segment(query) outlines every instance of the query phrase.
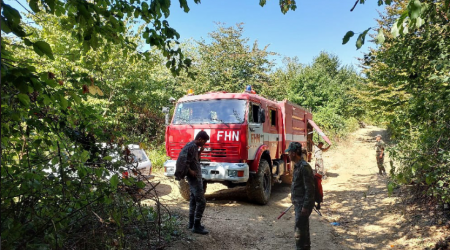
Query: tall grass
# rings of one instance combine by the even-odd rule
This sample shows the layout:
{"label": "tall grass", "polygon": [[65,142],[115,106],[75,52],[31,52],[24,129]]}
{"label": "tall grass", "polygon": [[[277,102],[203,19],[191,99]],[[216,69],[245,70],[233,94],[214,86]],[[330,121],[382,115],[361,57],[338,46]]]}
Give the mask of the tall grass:
{"label": "tall grass", "polygon": [[161,144],[161,145],[154,146],[153,148],[148,150],[147,153],[152,163],[152,168],[157,171],[162,169],[165,161],[169,159],[166,154],[165,144]]}

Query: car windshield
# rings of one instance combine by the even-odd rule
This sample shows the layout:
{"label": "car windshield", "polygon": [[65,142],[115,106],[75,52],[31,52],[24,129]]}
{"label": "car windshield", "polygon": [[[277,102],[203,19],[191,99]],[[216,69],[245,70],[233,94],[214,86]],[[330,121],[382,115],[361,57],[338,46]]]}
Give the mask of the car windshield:
{"label": "car windshield", "polygon": [[148,159],[143,149],[131,149],[131,152],[133,156],[133,161],[136,162],[144,162],[148,160]]}
{"label": "car windshield", "polygon": [[245,111],[246,107],[246,100],[224,99],[220,99],[218,100],[209,100],[186,102],[178,103],[174,115],[173,124],[218,124],[222,123],[231,124],[240,124],[244,122]]}

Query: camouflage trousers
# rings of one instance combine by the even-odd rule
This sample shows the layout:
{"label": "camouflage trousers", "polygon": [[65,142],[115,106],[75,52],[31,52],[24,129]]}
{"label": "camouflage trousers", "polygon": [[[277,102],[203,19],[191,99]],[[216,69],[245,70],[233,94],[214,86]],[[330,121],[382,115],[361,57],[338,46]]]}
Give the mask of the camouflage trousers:
{"label": "camouflage trousers", "polygon": [[306,216],[301,216],[302,205],[296,204],[294,205],[295,211],[295,233],[296,249],[299,250],[310,250],[311,248],[310,234],[309,225],[309,219],[310,213]]}
{"label": "camouflage trousers", "polygon": [[204,193],[204,189],[203,182],[201,177],[198,177],[194,178],[190,177],[189,176],[188,181],[190,188],[190,200],[189,213],[190,217],[194,216],[195,220],[201,220],[204,211],[206,206],[206,201]]}
{"label": "camouflage trousers", "polygon": [[384,153],[381,154],[383,154],[381,158],[379,156],[381,152],[376,152],[376,156],[377,164],[379,170],[379,174],[386,173],[384,165]]}

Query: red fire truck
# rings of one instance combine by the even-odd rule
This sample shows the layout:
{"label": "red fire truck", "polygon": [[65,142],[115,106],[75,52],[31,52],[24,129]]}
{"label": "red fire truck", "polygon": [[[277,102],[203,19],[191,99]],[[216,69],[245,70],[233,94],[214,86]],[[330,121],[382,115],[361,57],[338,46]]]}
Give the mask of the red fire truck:
{"label": "red fire truck", "polygon": [[[308,141],[312,136],[313,129],[317,130],[329,144],[328,139],[312,120],[312,114],[307,110],[286,100],[275,102],[253,93],[236,93],[216,92],[199,95],[188,95],[178,100],[171,123],[166,127],[166,151],[171,160],[165,161],[165,176],[173,177],[177,158],[184,145],[194,139],[195,135],[202,130],[206,131],[210,137],[201,156],[202,176],[207,183],[220,182],[230,187],[241,185],[246,186],[247,195],[250,200],[260,204],[266,204],[271,194],[271,188],[274,183],[286,182],[290,184],[292,177],[293,165],[284,151],[292,141],[300,142],[307,151],[308,161],[311,157],[312,146]],[[189,200],[189,186],[183,179],[180,183],[180,190],[182,197]]]}

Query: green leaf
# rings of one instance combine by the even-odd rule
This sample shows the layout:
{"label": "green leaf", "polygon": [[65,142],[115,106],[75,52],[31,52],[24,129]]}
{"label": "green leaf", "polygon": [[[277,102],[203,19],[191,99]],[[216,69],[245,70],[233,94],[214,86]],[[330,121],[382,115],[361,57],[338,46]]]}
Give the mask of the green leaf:
{"label": "green leaf", "polygon": [[38,148],[42,142],[42,139],[37,139],[39,140],[36,140],[33,142],[33,146],[36,148]]}
{"label": "green leaf", "polygon": [[398,185],[394,184],[396,183],[390,182],[388,184],[388,196],[391,196],[393,192],[393,191],[396,187]]}
{"label": "green leaf", "polygon": [[183,8],[184,12],[187,13],[191,10],[189,8],[186,0],[181,0],[179,1],[180,3],[180,8]]}
{"label": "green leaf", "polygon": [[111,187],[115,189],[115,187],[116,189],[119,182],[119,179],[117,174],[115,174],[111,177],[110,182]]}
{"label": "green leaf", "polygon": [[421,10],[421,2],[418,0],[411,0],[408,6],[409,16],[411,19],[415,19],[420,16]]}
{"label": "green leaf", "polygon": [[141,6],[142,8],[142,10],[145,14],[148,10],[148,6],[149,7],[147,3],[145,2],[143,2]]}
{"label": "green leaf", "polygon": [[394,38],[399,36],[399,30],[396,24],[394,24],[391,29],[391,34],[392,34]]}
{"label": "green leaf", "polygon": [[28,84],[24,81],[14,81],[14,84],[17,89],[22,93],[26,93],[25,94],[29,93],[28,88]]}
{"label": "green leaf", "polygon": [[369,28],[366,30],[358,36],[358,38],[356,44],[357,49],[361,48],[365,41],[365,38],[368,32],[371,28]]}
{"label": "green leaf", "polygon": [[264,7],[266,3],[266,0],[260,0],[259,5],[262,7]]}
{"label": "green leaf", "polygon": [[14,8],[7,4],[6,4],[2,1],[3,12],[2,14],[10,21],[11,21],[14,26],[15,26],[19,25],[21,18],[21,16],[19,12]]}
{"label": "green leaf", "polygon": [[86,162],[89,158],[89,152],[85,150],[84,149],[81,155],[81,162]]}
{"label": "green leaf", "polygon": [[69,92],[69,94],[77,104],[80,104],[81,102],[81,98],[74,92]]}
{"label": "green leaf", "polygon": [[60,95],[59,97],[60,105],[62,109],[67,109],[68,105],[68,102],[63,95]]}
{"label": "green leaf", "polygon": [[23,39],[25,45],[30,46],[34,45],[33,44],[30,40],[25,38],[26,39]]}
{"label": "green leaf", "polygon": [[149,31],[145,31],[143,34],[143,38],[146,39],[149,37]]}
{"label": "green leaf", "polygon": [[136,183],[137,187],[142,189],[143,188],[146,186],[144,182],[142,181],[140,181]]}
{"label": "green leaf", "polygon": [[101,178],[103,173],[102,169],[100,168],[96,168],[95,171],[95,175],[99,178]]}
{"label": "green leaf", "polygon": [[103,159],[107,161],[111,161],[112,160],[112,156],[107,156],[103,158]]}
{"label": "green leaf", "polygon": [[57,86],[57,84],[55,80],[51,79],[47,79],[46,81],[45,79],[46,84],[50,86],[50,87],[54,87],[53,88]]}
{"label": "green leaf", "polygon": [[426,176],[426,183],[429,185],[431,185],[433,181],[433,176],[430,174]]}
{"label": "green leaf", "polygon": [[29,107],[30,105],[30,100],[28,95],[26,94],[21,93],[17,95],[18,98],[21,104],[22,103],[25,107]]}
{"label": "green leaf", "polygon": [[354,36],[354,32],[352,31],[348,31],[345,35],[343,39],[343,40],[342,44],[346,44],[349,40],[350,38]]}
{"label": "green leaf", "polygon": [[40,11],[38,3],[38,0],[30,0],[29,3],[30,8],[36,13]]}
{"label": "green leaf", "polygon": [[9,26],[6,22],[2,16],[1,18],[1,30],[4,32],[8,34],[12,31]]}
{"label": "green leaf", "polygon": [[408,15],[409,11],[407,10],[405,10],[397,20],[395,24],[399,29],[403,24],[405,20]]}
{"label": "green leaf", "polygon": [[378,44],[383,44],[385,40],[385,37],[383,33],[383,30],[380,28],[378,32],[378,34],[376,38],[377,45]]}
{"label": "green leaf", "polygon": [[44,54],[48,56],[50,59],[54,60],[53,54],[51,48],[49,44],[43,41],[37,41],[39,42],[35,42],[33,45],[34,50],[38,55],[43,56]]}
{"label": "green leaf", "polygon": [[416,28],[420,28],[424,23],[424,21],[421,17],[417,17],[416,20]]}

